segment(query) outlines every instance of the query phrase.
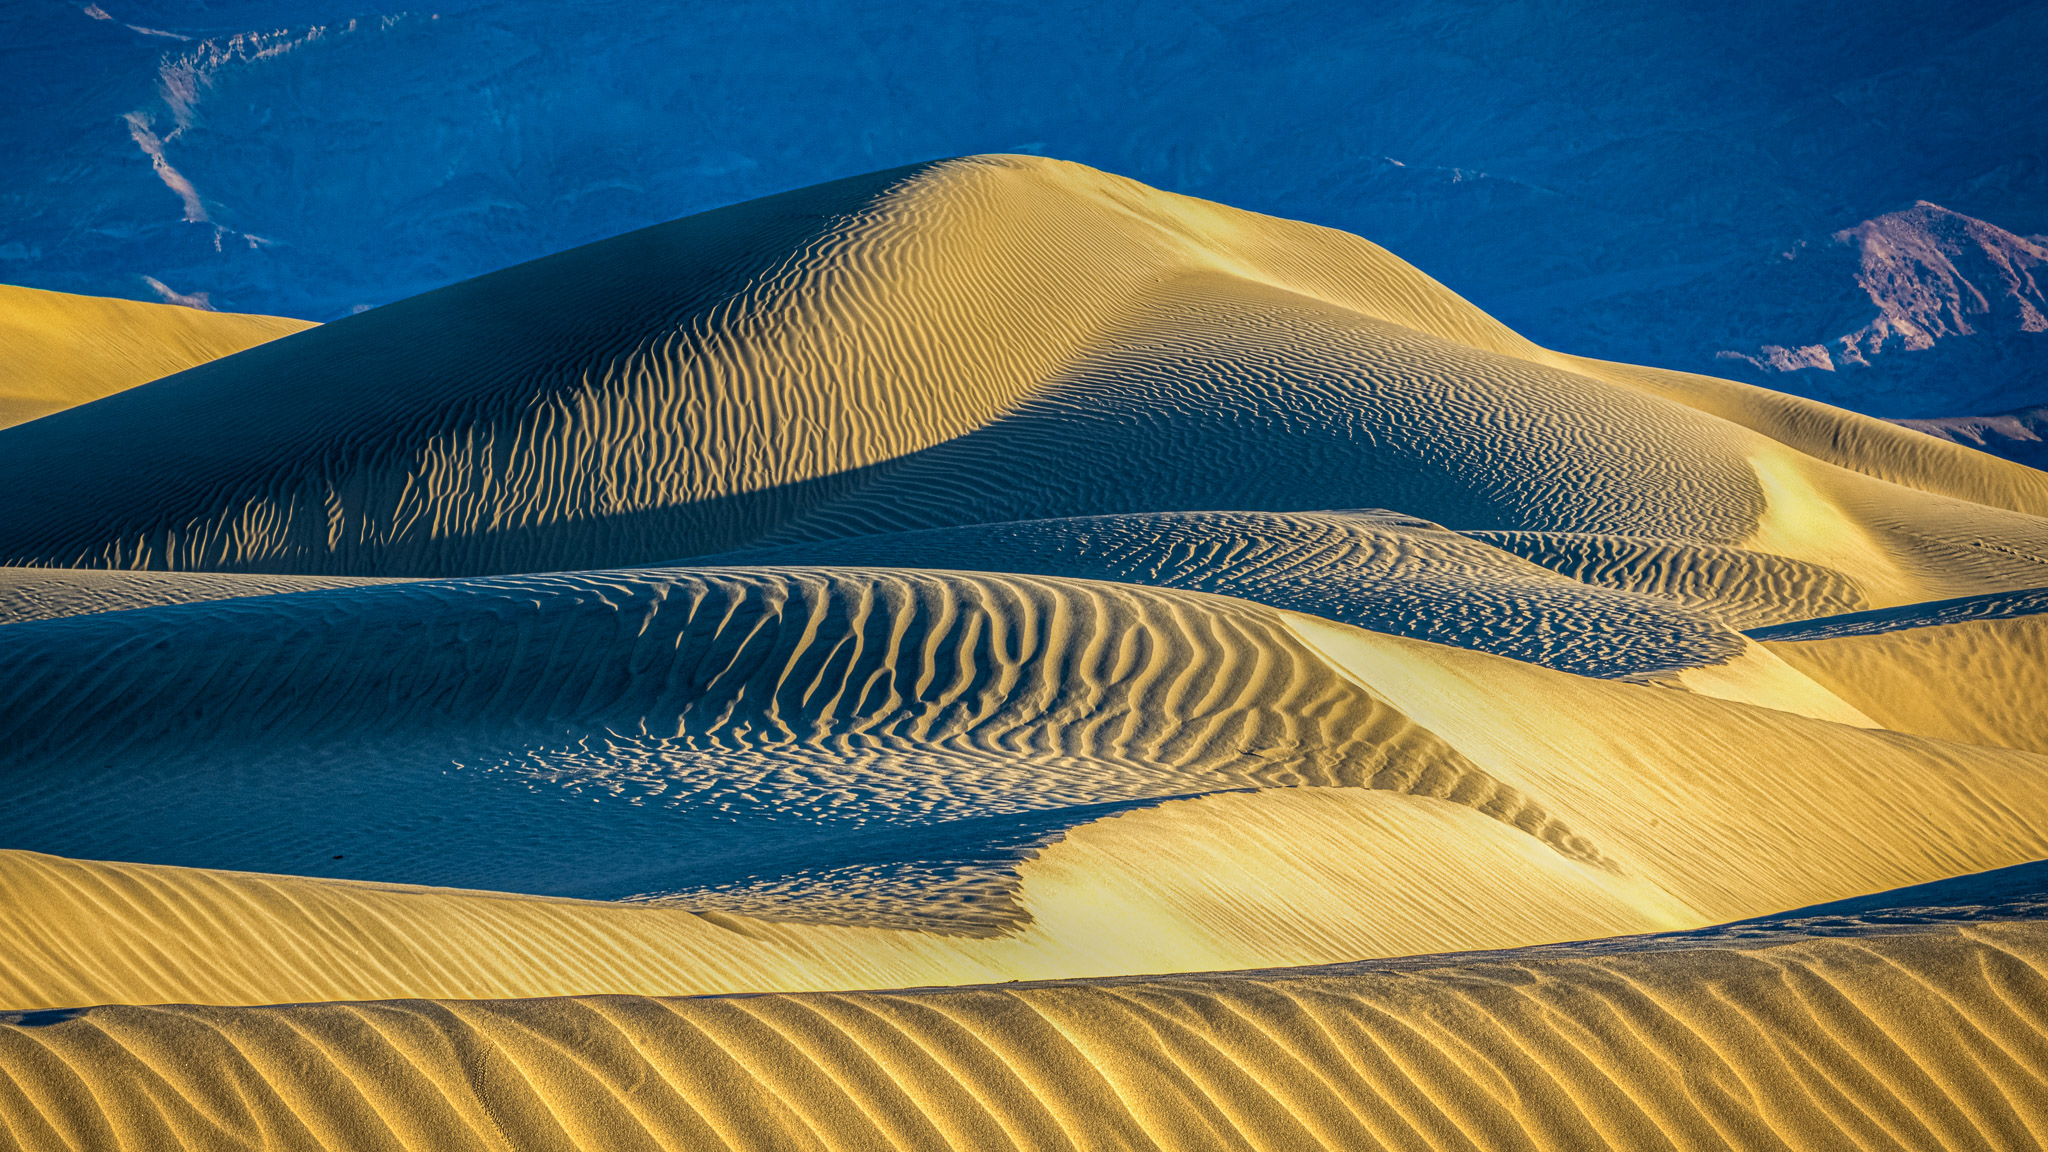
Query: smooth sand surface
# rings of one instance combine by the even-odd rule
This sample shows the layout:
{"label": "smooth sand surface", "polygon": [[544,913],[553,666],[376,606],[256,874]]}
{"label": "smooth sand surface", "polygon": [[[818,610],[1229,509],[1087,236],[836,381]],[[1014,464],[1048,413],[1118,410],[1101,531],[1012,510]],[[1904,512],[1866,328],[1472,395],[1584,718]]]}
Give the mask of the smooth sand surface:
{"label": "smooth sand surface", "polygon": [[0,284],[0,429],[101,398],[314,326],[312,322],[280,317],[210,312],[175,306],[78,295]]}
{"label": "smooth sand surface", "polygon": [[1767,643],[1769,651],[1888,728],[1970,743],[2048,753],[2048,615],[2037,614],[1899,629],[1870,635]]}
{"label": "smooth sand surface", "polygon": [[695,999],[408,1000],[245,1008],[119,1006],[0,1019],[0,1127],[23,1149],[222,1147],[394,1149],[1413,1149],[1876,1148],[2005,1151],[2041,1148],[2048,1123],[2048,932],[2039,922],[1950,925],[1843,938],[1806,938],[1614,953],[1504,953],[1409,964],[1005,987]]}
{"label": "smooth sand surface", "polygon": [[40,295],[22,309],[78,389],[131,346],[197,366],[0,432],[0,1147],[79,1148],[2038,1148],[2048,1141],[2048,899],[2048,727],[2048,475],[1874,420],[1727,381],[1567,357],[1532,345],[1367,240],[1161,192],[1059,160],[995,156],[937,162],[800,190],[611,239],[209,360],[193,341],[231,318]]}

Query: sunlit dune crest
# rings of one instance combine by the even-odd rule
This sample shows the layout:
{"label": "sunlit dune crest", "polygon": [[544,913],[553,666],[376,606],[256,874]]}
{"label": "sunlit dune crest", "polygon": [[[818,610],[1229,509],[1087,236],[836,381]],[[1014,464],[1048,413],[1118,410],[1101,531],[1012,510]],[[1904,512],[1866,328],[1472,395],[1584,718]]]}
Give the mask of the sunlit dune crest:
{"label": "sunlit dune crest", "polygon": [[70,404],[0,436],[0,1062],[0,1144],[30,1148],[2030,1148],[2048,1131],[2048,803],[2048,475],[1891,424],[1725,380],[1575,358],[1538,348],[1366,239],[1173,195],[1060,160],[984,155],[847,179],[648,228],[253,346],[203,345],[145,305],[72,306],[182,372]]}
{"label": "sunlit dune crest", "polygon": [[0,412],[0,429],[107,396],[313,326],[310,322],[280,317],[224,313],[0,285]]}

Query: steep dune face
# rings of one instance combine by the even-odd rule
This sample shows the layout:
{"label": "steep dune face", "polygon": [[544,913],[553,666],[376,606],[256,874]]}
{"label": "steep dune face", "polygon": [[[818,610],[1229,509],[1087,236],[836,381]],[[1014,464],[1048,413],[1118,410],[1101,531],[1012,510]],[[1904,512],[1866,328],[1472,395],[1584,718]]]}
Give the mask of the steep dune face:
{"label": "steep dune face", "polygon": [[0,345],[7,353],[0,361],[0,429],[104,397],[314,326],[311,322],[280,317],[205,312],[193,309],[0,285]]}
{"label": "steep dune face", "polygon": [[[355,317],[0,439],[0,483],[30,496],[0,511],[0,558],[16,564],[412,576],[611,566],[767,543],[999,520],[1209,508],[1393,507],[1459,528],[1620,533],[1759,548],[1815,563],[1867,568],[1875,603],[2040,584],[2048,526],[1995,508],[1958,509],[1950,495],[2029,512],[2048,511],[2048,481],[1929,442],[1905,465],[1853,446],[1819,460],[1621,373],[1542,351],[1365,240],[1159,192],[1074,165],[1025,157],[978,157],[863,177],[704,214],[524,265]],[[1924,540],[1960,549],[1988,535],[2001,550],[1938,580],[1913,567]]]}
{"label": "steep dune face", "polygon": [[1858,1146],[1995,1151],[2038,1147],[2048,1120],[2048,934],[2039,925],[1990,923],[1843,939],[1809,938],[1619,954],[1503,953],[1464,961],[1009,987],[673,1000],[629,998],[304,1004],[260,1008],[114,1007],[0,1018],[0,1078],[37,1088],[0,1094],[0,1120],[24,1148],[158,1149],[262,1142],[266,1147],[787,1149],[1063,1148],[1626,1149],[1664,1146],[1827,1151]]}

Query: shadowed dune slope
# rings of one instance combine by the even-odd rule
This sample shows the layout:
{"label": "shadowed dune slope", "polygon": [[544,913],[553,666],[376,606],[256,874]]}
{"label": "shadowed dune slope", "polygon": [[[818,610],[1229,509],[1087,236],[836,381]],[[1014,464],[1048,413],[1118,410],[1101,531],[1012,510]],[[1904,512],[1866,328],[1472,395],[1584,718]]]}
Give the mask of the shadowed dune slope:
{"label": "shadowed dune slope", "polygon": [[113,394],[314,326],[312,322],[279,317],[208,312],[187,308],[0,285],[0,418],[1,429]]}
{"label": "shadowed dune slope", "polygon": [[1985,922],[1870,935],[1610,954],[1533,951],[1336,968],[1003,987],[667,1000],[632,997],[316,1004],[253,1008],[107,1007],[0,1019],[1,1126],[24,1149],[304,1148],[1015,1149],[1799,1149],[1870,1147],[2008,1152],[2044,1147],[2048,1109],[2048,928]]}
{"label": "shadowed dune slope", "polygon": [[771,543],[996,521],[1203,508],[1393,507],[1455,528],[1621,534],[1746,547],[1855,573],[1875,604],[2043,584],[2047,567],[2047,477],[1895,429],[1896,442],[1831,409],[1799,410],[1828,451],[1741,412],[1770,396],[1754,390],[1709,403],[1656,375],[1558,356],[1534,346],[1363,239],[1160,192],[1072,164],[1029,157],[976,157],[875,174],[719,210],[567,252],[356,316],[0,436],[0,486],[24,495],[0,511],[0,560],[19,565],[423,576],[613,566]]}
{"label": "shadowed dune slope", "polygon": [[376,583],[372,579],[341,577],[308,577],[197,573],[111,571],[82,569],[0,568],[0,624],[195,602]]}
{"label": "shadowed dune slope", "polygon": [[[372,586],[75,617],[0,627],[7,844],[70,855],[204,866],[182,871],[8,857],[16,938],[56,942],[10,976],[21,1006],[103,999],[281,999],[823,988],[1305,963],[1694,927],[2048,856],[2048,759],[1873,731],[1689,693],[1597,680],[1197,592],[1044,577],[847,569],[670,569]],[[218,867],[658,901],[651,907],[371,889],[330,880],[222,875]],[[679,968],[637,959],[680,951],[697,958]],[[973,822],[1037,814],[1035,829]],[[891,886],[905,872],[945,882]]]}
{"label": "shadowed dune slope", "polygon": [[1373,630],[1468,647],[1581,674],[1620,677],[1726,662],[1745,652],[1747,643],[1718,619],[1656,595],[1592,586],[1425,521],[1378,509],[1286,514],[1227,512],[1137,514],[1018,522],[837,539],[692,558],[695,565],[825,565],[987,570],[1106,580],[1207,591],[1317,615]]}

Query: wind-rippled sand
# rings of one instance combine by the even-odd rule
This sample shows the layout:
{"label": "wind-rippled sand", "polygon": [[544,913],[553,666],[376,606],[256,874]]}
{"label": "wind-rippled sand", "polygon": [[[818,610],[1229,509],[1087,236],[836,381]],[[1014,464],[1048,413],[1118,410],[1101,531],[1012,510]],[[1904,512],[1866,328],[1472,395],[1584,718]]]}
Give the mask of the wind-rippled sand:
{"label": "wind-rippled sand", "polygon": [[[2048,896],[2048,737],[2042,723],[2048,476],[1906,429],[1728,381],[1572,358],[1533,346],[1367,240],[1167,194],[1058,160],[974,156],[807,188],[608,240],[223,356],[137,321],[104,347],[163,345],[169,377],[135,388],[112,358],[45,381],[53,410],[0,435],[0,956],[0,1145],[30,1148],[2039,1148],[2048,1138]],[[85,303],[24,316],[57,342],[149,306]]]}

